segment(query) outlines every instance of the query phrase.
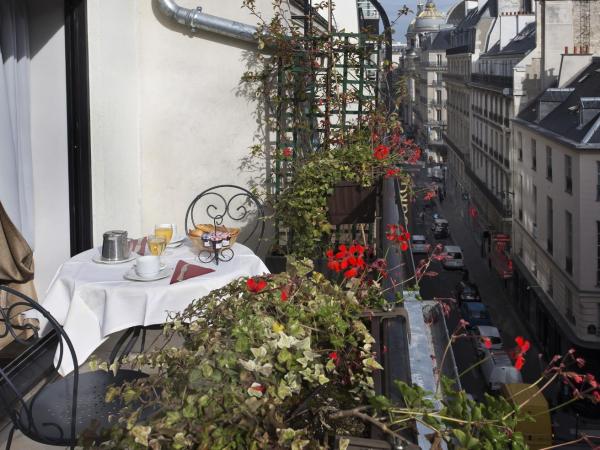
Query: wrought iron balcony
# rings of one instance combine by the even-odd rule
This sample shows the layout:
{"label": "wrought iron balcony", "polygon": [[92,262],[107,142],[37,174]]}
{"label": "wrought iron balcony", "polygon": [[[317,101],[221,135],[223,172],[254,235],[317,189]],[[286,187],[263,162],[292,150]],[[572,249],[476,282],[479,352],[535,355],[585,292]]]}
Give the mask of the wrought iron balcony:
{"label": "wrought iron balcony", "polygon": [[471,73],[471,81],[477,83],[487,84],[503,88],[512,88],[513,84],[513,77],[511,76],[494,75],[490,74],[476,73]]}

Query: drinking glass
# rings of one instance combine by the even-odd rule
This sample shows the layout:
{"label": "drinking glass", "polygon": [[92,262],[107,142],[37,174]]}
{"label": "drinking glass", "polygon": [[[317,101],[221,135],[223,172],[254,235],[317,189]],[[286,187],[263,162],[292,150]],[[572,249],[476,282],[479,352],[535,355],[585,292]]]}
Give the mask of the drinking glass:
{"label": "drinking glass", "polygon": [[148,237],[147,244],[149,248],[152,255],[159,256],[163,253],[166,247],[167,243],[166,239],[162,236],[152,235]]}
{"label": "drinking glass", "polygon": [[155,225],[155,235],[158,236],[164,237],[165,240],[167,245],[168,245],[171,240],[173,236],[173,227],[175,227],[171,224],[157,224],[159,225]]}

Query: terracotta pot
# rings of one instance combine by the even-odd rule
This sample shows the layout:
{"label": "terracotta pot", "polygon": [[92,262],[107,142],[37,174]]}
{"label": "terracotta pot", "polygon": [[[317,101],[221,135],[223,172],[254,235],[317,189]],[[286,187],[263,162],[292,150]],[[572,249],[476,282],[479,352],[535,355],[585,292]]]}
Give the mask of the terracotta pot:
{"label": "terracotta pot", "polygon": [[370,187],[364,187],[357,183],[351,182],[340,182],[334,187],[334,191],[327,201],[329,222],[334,225],[361,223],[372,223],[375,219],[379,183]]}

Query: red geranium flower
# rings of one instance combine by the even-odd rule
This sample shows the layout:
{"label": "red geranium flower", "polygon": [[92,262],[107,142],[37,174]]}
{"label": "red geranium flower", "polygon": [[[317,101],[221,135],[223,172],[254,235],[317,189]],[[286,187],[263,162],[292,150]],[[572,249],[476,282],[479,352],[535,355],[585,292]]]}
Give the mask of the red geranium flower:
{"label": "red geranium flower", "polygon": [[381,144],[374,149],[374,157],[378,160],[382,160],[386,158],[389,154],[390,152],[389,147],[386,146],[382,144]]}
{"label": "red geranium flower", "polygon": [[291,157],[293,155],[293,151],[292,148],[288,147],[287,147],[283,149],[282,154],[285,157]]}
{"label": "red geranium flower", "polygon": [[336,363],[339,358],[338,353],[334,351],[329,353],[328,357]]}
{"label": "red geranium flower", "polygon": [[485,347],[485,348],[490,349],[491,349],[492,345],[490,338],[486,337],[483,337],[482,340]]}
{"label": "red geranium flower", "polygon": [[264,279],[260,279],[257,281],[253,278],[249,278],[247,281],[247,287],[249,291],[254,293],[258,293],[265,289],[267,285],[267,283]]}
{"label": "red geranium flower", "polygon": [[288,297],[288,293],[284,290],[281,290],[280,293],[281,301],[287,301]]}

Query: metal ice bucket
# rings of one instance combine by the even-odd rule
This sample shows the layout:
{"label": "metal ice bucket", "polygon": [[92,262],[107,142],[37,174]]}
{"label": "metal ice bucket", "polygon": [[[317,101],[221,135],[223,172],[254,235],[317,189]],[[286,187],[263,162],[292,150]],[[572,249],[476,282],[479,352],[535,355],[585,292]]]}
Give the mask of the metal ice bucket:
{"label": "metal ice bucket", "polygon": [[103,234],[102,257],[107,260],[115,261],[124,260],[129,258],[130,252],[128,236],[127,231],[121,230],[112,230],[106,232]]}

